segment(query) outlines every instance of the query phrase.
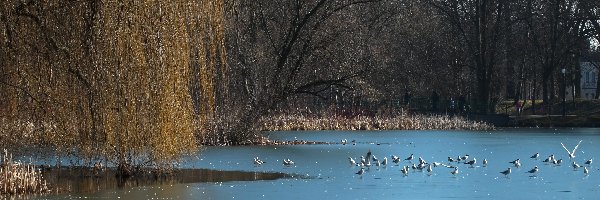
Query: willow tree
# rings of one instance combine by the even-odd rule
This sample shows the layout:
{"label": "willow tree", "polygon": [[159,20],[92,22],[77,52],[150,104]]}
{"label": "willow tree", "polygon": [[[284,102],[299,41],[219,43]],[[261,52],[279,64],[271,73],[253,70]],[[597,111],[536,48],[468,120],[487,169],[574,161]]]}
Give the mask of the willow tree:
{"label": "willow tree", "polygon": [[[201,127],[208,122],[215,111],[215,78],[225,71],[220,68],[225,60],[222,22],[223,14],[223,1],[202,0],[198,1],[180,1],[173,3],[164,3],[160,1],[31,1],[3,1],[0,21],[1,33],[0,44],[2,77],[0,87],[0,92],[7,103],[2,108],[12,115],[1,116],[12,121],[32,122],[34,127],[48,127],[32,133],[39,141],[84,157],[91,161],[105,160],[129,172],[132,166],[170,167],[183,153],[193,152],[196,148],[195,133],[201,132]],[[192,95],[197,90],[201,97],[196,106],[200,108],[200,112],[195,113]]]}

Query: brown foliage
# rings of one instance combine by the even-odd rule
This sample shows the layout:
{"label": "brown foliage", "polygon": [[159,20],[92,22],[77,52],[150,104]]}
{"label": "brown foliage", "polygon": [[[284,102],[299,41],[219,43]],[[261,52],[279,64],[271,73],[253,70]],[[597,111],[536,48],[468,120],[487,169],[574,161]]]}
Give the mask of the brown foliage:
{"label": "brown foliage", "polygon": [[[32,123],[34,127],[33,138],[40,138],[39,144],[49,144],[64,152],[75,152],[91,161],[107,159],[108,163],[168,167],[183,153],[194,151],[196,147],[194,134],[213,114],[215,93],[214,88],[215,69],[225,60],[222,20],[223,1],[180,1],[173,3],[164,3],[160,1],[33,1],[3,1],[0,10],[0,93],[2,97],[2,117],[10,121]],[[200,117],[196,119],[190,89],[201,89],[202,98],[198,106],[201,110]],[[18,127],[3,129],[2,135],[19,135]]]}

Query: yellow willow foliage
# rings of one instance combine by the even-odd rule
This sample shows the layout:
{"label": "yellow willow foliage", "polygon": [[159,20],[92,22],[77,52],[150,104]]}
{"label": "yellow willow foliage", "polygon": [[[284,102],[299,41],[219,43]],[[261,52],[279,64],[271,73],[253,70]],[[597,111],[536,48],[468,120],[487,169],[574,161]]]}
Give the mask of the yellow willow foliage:
{"label": "yellow willow foliage", "polygon": [[223,45],[222,40],[215,37],[223,37],[223,33],[215,30],[223,30],[215,27],[212,18],[222,18],[222,11],[215,12],[219,15],[211,14],[215,8],[214,1],[206,1],[199,3],[195,1],[180,1],[173,3],[166,3],[159,1],[118,1],[104,3],[100,16],[98,26],[101,31],[97,36],[101,51],[96,55],[102,75],[108,82],[103,93],[113,98],[104,98],[102,109],[108,148],[114,147],[119,160],[124,159],[124,153],[142,154],[150,151],[152,160],[172,160],[184,152],[191,150],[195,147],[193,110],[189,90],[193,74],[190,66],[194,57],[199,58],[201,87],[203,96],[201,109],[203,123],[214,114],[214,81],[217,49],[224,49],[213,45]]}
{"label": "yellow willow foliage", "polygon": [[[154,0],[142,1],[127,0],[99,1],[63,1],[57,0],[43,1],[15,0],[0,2],[0,87],[0,109],[4,114],[0,118],[14,117],[13,121],[17,124],[33,123],[33,127],[47,127],[40,133],[33,130],[32,138],[40,138],[41,142],[65,149],[76,147],[78,152],[91,159],[103,157],[117,163],[137,164],[150,162],[157,165],[168,165],[182,154],[196,149],[195,132],[215,116],[216,78],[226,77],[223,18],[224,14],[223,0],[182,0],[167,2]],[[195,117],[190,91],[196,77],[201,93],[199,117]]]}

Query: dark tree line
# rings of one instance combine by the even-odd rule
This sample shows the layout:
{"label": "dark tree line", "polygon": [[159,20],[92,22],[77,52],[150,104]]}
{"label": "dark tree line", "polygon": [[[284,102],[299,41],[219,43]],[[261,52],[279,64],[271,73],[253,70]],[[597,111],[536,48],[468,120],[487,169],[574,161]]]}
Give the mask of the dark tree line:
{"label": "dark tree line", "polygon": [[427,98],[435,91],[446,100],[464,98],[469,102],[473,111],[480,113],[494,113],[498,103],[507,100],[540,99],[550,103],[563,94],[561,69],[565,68],[568,82],[576,87],[579,79],[578,63],[583,55],[596,49],[590,49],[590,41],[598,38],[599,2],[591,0],[472,0],[468,1],[448,0],[382,1],[285,1],[275,4],[260,1],[256,2],[230,1],[227,8],[228,60],[233,73],[238,75],[239,94],[252,107],[263,107],[262,112],[278,107],[306,106],[315,108],[322,104],[344,107],[343,101],[365,106],[362,102],[377,107],[394,105],[408,92],[413,97]]}
{"label": "dark tree line", "polygon": [[[564,93],[561,89],[562,79],[578,88],[580,76],[578,62],[597,50],[590,47],[590,42],[600,40],[600,3],[596,0],[346,0],[220,1],[190,1],[173,3],[124,1],[120,2],[88,1],[27,1],[2,1],[0,10],[0,117],[40,124],[52,122],[51,130],[73,136],[61,143],[72,144],[80,139],[94,145],[84,151],[93,152],[114,148],[128,149],[129,136],[137,139],[131,141],[137,145],[145,136],[157,138],[175,130],[180,133],[171,140],[182,142],[181,135],[194,136],[207,143],[240,143],[256,138],[255,129],[260,117],[301,112],[327,116],[346,112],[368,114],[384,108],[391,110],[418,105],[426,109],[433,93],[438,94],[440,105],[453,100],[476,113],[493,113],[498,103],[505,100],[536,99],[552,102]],[[152,140],[154,148],[165,147],[165,140]],[[140,143],[139,153],[147,150]],[[119,159],[125,159],[125,154],[118,154]]]}

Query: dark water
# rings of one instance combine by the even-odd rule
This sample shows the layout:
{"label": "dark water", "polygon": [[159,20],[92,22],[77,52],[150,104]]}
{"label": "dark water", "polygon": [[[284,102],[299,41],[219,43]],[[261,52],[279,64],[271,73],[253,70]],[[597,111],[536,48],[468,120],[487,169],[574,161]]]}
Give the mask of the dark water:
{"label": "dark water", "polygon": [[[276,146],[209,147],[196,157],[190,158],[183,168],[195,168],[249,172],[244,174],[213,174],[210,182],[191,181],[177,181],[149,184],[133,184],[122,187],[109,187],[90,193],[73,192],[69,194],[45,196],[41,198],[150,199],[302,199],[319,198],[342,199],[596,199],[600,192],[600,160],[588,167],[590,175],[584,175],[583,168],[573,169],[567,153],[561,146],[562,141],[570,150],[582,140],[573,160],[582,165],[585,160],[600,157],[600,129],[507,129],[487,132],[465,131],[345,131],[285,132],[270,133],[270,138],[286,140],[309,140],[337,142],[341,139],[356,140],[356,145],[351,144]],[[406,177],[400,172],[401,166],[369,167],[363,175],[355,174],[361,167],[349,165],[347,157],[353,157],[356,161],[369,150],[380,159],[396,154],[404,159],[413,153],[416,161],[419,156],[429,162],[441,162],[459,167],[459,174],[452,176],[450,168],[440,167],[433,168],[433,173],[411,171]],[[455,157],[467,154],[479,161],[473,169],[469,165],[447,162],[447,156]],[[256,172],[274,172],[290,174],[294,176],[276,176],[271,178],[235,179],[250,174],[260,175]],[[551,154],[564,161],[561,165],[547,164],[541,161]],[[291,167],[282,166],[282,159],[291,158],[296,164]],[[267,162],[257,167],[251,162],[254,156]],[[539,171],[535,177],[525,172],[538,165]],[[517,168],[508,162],[520,158],[522,166]],[[498,173],[512,166],[512,173],[507,176]],[[538,160],[528,158],[537,152],[541,155]],[[489,165],[482,166],[482,159],[488,159]],[[399,165],[412,165],[407,160]],[[210,176],[200,174],[190,176]]]}

